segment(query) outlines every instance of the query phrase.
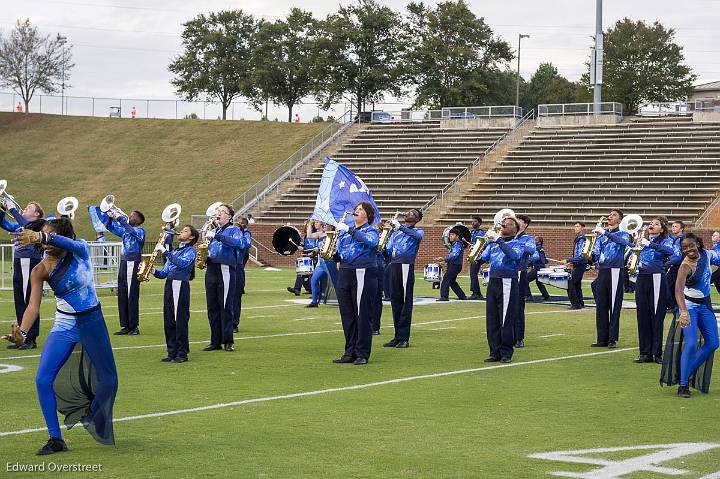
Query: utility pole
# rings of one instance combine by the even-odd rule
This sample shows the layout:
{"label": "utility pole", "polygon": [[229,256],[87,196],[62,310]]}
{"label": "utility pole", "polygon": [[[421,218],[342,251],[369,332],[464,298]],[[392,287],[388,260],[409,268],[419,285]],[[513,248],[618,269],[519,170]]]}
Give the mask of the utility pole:
{"label": "utility pole", "polygon": [[517,63],[517,67],[516,90],[516,99],[515,106],[519,106],[520,81],[520,58],[521,40],[524,38],[530,38],[530,36],[525,34],[519,34],[518,37]]}
{"label": "utility pole", "polygon": [[594,112],[597,116],[601,113],[602,93],[603,59],[604,48],[603,43],[602,10],[602,0],[596,0],[596,20],[595,45],[593,49],[591,67],[591,73],[590,77],[594,90]]}
{"label": "utility pole", "polygon": [[61,115],[65,115],[65,101],[64,97],[65,83],[65,79],[66,57],[65,53],[66,51],[65,46],[68,38],[59,34],[58,33],[57,40],[61,46],[62,50],[62,66],[61,99]]}

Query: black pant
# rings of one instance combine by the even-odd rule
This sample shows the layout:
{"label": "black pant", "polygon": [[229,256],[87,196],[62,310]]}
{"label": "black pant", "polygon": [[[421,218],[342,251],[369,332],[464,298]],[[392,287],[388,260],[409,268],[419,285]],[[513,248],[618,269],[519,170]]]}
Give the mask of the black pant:
{"label": "black pant", "polygon": [[121,260],[118,273],[118,306],[120,326],[127,329],[132,330],[139,326],[139,299],[140,283],[137,278],[137,272],[139,267],[140,261],[133,261]]}
{"label": "black pant", "polygon": [[614,268],[610,269],[599,269],[597,277],[591,285],[596,304],[596,317],[597,343],[605,344],[610,341],[617,342],[619,335],[619,320],[622,308],[623,294],[623,280],[621,268]]}
{"label": "black pant", "polygon": [[519,291],[517,278],[490,278],[486,292],[486,324],[487,338],[491,356],[497,358],[512,358],[514,345],[516,340],[514,335],[517,312],[519,306],[518,301]]}
{"label": "black pant", "polygon": [[670,267],[667,273],[667,302],[668,308],[675,309],[677,305],[675,297],[675,285],[679,269],[679,265],[675,265]]}
{"label": "black pant", "polygon": [[481,273],[481,266],[482,266],[480,262],[472,262],[470,265],[470,289],[473,294],[478,295],[482,298],[482,293],[480,289],[480,285],[479,276]]}
{"label": "black pant", "polygon": [[164,293],[164,329],[167,347],[168,357],[173,358],[187,358],[189,350],[188,326],[190,315],[190,294],[189,281],[185,280],[172,280],[168,279],[165,284]]}
{"label": "black pant", "polygon": [[390,294],[395,332],[395,339],[399,341],[409,341],[410,335],[412,316],[414,292],[414,265],[408,264],[392,263],[390,266]]}
{"label": "black pant", "polygon": [[581,263],[574,265],[568,283],[568,297],[572,307],[579,308],[584,307],[584,301],[582,289],[582,280],[586,267],[586,263]]}
{"label": "black pant", "polygon": [[524,341],[525,325],[525,309],[526,297],[530,294],[527,271],[523,268],[519,273],[518,286],[518,305],[514,328],[515,334],[515,341]]}
{"label": "black pant", "polygon": [[344,354],[351,357],[368,359],[370,357],[372,340],[371,319],[378,286],[377,277],[377,268],[355,269],[340,267],[339,273],[337,296],[343,329],[345,337],[345,349]]}
{"label": "black pant", "polygon": [[233,320],[234,302],[233,295],[235,291],[236,274],[235,265],[225,265],[208,261],[207,266],[205,280],[208,319],[211,332],[210,345],[215,346],[222,344],[233,344]]}
{"label": "black pant", "polygon": [[242,301],[242,296],[245,292],[245,270],[243,264],[238,264],[236,267],[236,275],[235,290],[233,298],[234,299],[233,316],[233,326],[238,328],[241,313]]}
{"label": "black pant", "polygon": [[309,294],[311,291],[311,285],[310,281],[311,275],[301,275],[297,274],[295,282],[293,288],[299,292],[303,287]]}
{"label": "black pant", "polygon": [[527,290],[528,296],[531,296],[530,287],[529,288],[530,283],[534,281],[544,300],[549,300],[550,296],[544,284],[538,280],[538,275],[539,267],[534,267],[531,272],[527,273],[527,285],[528,283]]}
{"label": "black pant", "polygon": [[635,286],[635,292],[637,311],[639,346],[640,354],[654,355],[661,358],[662,352],[663,329],[667,306],[667,298],[665,293],[667,286],[665,272],[654,274],[638,274]]}
{"label": "black pant", "polygon": [[[30,274],[35,266],[40,263],[41,260],[33,258],[14,258],[13,265],[13,284],[14,302],[16,314],[16,319],[19,326],[22,322],[22,319],[30,299],[31,291]],[[40,322],[38,313],[35,322],[28,332],[25,343],[36,342],[39,332]]]}
{"label": "black pant", "polygon": [[719,294],[720,292],[720,269],[719,269],[712,273],[711,278],[711,282],[715,287]]}
{"label": "black pant", "polygon": [[462,269],[462,264],[448,264],[446,272],[442,279],[440,290],[440,297],[447,298],[449,295],[449,289],[452,289],[458,298],[463,300],[466,299],[466,295],[458,283],[456,279]]}
{"label": "black pant", "polygon": [[373,312],[371,320],[371,327],[373,331],[378,331],[380,330],[383,305],[382,301],[384,292],[384,273],[385,267],[384,266],[376,268],[377,284],[378,282],[373,307]]}
{"label": "black pant", "polygon": [[385,298],[390,298],[391,293],[390,286],[391,282],[390,278],[391,270],[390,263],[387,263],[383,271],[383,294]]}

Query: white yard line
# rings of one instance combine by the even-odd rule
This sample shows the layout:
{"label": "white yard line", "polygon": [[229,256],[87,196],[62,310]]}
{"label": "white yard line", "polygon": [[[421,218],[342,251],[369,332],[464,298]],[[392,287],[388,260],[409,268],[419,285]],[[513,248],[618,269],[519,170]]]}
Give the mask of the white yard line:
{"label": "white yard line", "polygon": [[560,336],[564,336],[564,334],[560,333],[556,333],[558,334],[551,334],[539,336],[539,338],[547,338]]}
{"label": "white yard line", "polygon": [[[516,367],[598,356],[633,350],[637,348],[624,348],[612,350],[556,357],[505,364],[501,364],[482,367],[403,377],[375,382],[332,388],[292,393],[283,395],[261,397],[196,407],[117,418],[112,422],[124,422],[198,412],[280,400],[308,397],[340,392],[353,391],[394,384],[481,372],[498,369]],[[0,437],[19,435],[40,432],[47,432],[46,428],[31,428],[14,431],[0,432]]]}
{"label": "white yard line", "polygon": [[443,330],[456,329],[456,327],[454,326],[448,326],[450,327],[433,328],[425,330],[428,331],[438,331]]}

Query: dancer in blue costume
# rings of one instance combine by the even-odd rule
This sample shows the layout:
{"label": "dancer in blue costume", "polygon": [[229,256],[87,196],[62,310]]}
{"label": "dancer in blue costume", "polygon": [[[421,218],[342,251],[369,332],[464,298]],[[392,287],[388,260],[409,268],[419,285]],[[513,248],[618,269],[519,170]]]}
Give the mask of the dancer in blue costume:
{"label": "dancer in blue costume", "polygon": [[[25,230],[16,235],[16,243],[23,246],[41,245],[46,256],[31,272],[32,293],[18,333],[25,337],[36,319],[42,297],[43,282],[47,281],[55,293],[57,304],[55,322],[43,347],[36,377],[38,397],[50,436],[48,442],[38,452],[39,456],[68,450],[61,433],[56,410],[65,415],[65,425],[69,428],[80,422],[97,441],[103,444],[114,444],[112,412],[118,385],[118,378],[108,333],[93,282],[93,273],[90,257],[90,248],[84,240],[76,240],[71,220],[65,218],[50,220],[40,232]],[[78,354],[70,355],[78,344],[82,347]]]}

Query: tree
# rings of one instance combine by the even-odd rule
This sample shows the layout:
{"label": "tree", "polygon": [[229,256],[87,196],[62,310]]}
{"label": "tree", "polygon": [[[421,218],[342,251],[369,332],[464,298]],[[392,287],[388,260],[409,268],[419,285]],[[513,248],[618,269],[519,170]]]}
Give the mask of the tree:
{"label": "tree", "polygon": [[650,25],[642,21],[635,21],[625,18],[616,22],[604,36],[604,51],[603,96],[610,100],[623,103],[628,112],[635,113],[643,101],[672,101],[686,99],[691,96],[693,89],[692,85],[696,78],[689,67],[683,64],[684,59],[683,48],[674,42],[675,30],[664,28],[658,21]]}
{"label": "tree", "polygon": [[513,57],[510,45],[495,36],[483,18],[476,17],[463,0],[440,2],[434,10],[421,3],[410,3],[407,7],[409,14],[407,27],[410,35],[409,47],[404,57],[403,70],[406,80],[414,85],[416,93],[415,105],[436,107],[481,105],[494,102],[492,86],[500,82],[503,86],[509,79],[506,70],[507,64]]}
{"label": "tree", "polygon": [[54,39],[49,36],[42,36],[37,28],[31,25],[29,19],[16,21],[15,29],[11,32],[8,38],[0,37],[0,85],[8,87],[21,96],[25,106],[24,112],[29,114],[29,105],[35,93],[39,90],[48,94],[56,93],[64,83],[65,88],[70,87],[65,83],[69,78],[70,71],[74,66],[72,59],[71,46],[66,44],[66,38],[58,34]]}
{"label": "tree", "polygon": [[398,66],[400,61],[402,45],[401,21],[398,14],[387,7],[381,6],[373,0],[358,0],[355,5],[340,8],[336,14],[329,15],[321,24],[321,32],[316,50],[318,83],[316,87],[316,97],[326,108],[349,93],[349,100],[357,106],[358,111],[362,111],[366,103],[381,101],[385,93],[400,95],[401,89]]}
{"label": "tree", "polygon": [[270,100],[277,104],[285,105],[288,109],[288,122],[292,121],[293,107],[301,103],[302,99],[313,93],[315,84],[315,53],[317,38],[317,22],[310,13],[294,7],[285,20],[278,20],[272,23],[263,21],[259,24],[253,53],[255,60],[255,66],[253,102],[258,110],[261,103]]}
{"label": "tree", "polygon": [[252,92],[253,60],[252,55],[252,44],[256,29],[256,23],[252,16],[238,10],[210,13],[208,17],[202,14],[185,23],[182,38],[185,51],[170,63],[169,70],[176,75],[172,82],[178,92],[185,100],[194,101],[203,94],[208,101],[217,100],[222,104],[222,119],[225,120],[227,111],[233,99],[242,96],[250,96]]}
{"label": "tree", "polygon": [[524,93],[521,99],[521,104],[526,111],[537,107],[538,104],[554,104],[573,103],[577,101],[576,96],[576,85],[565,78],[558,74],[557,68],[551,63],[541,63],[527,85]]}

